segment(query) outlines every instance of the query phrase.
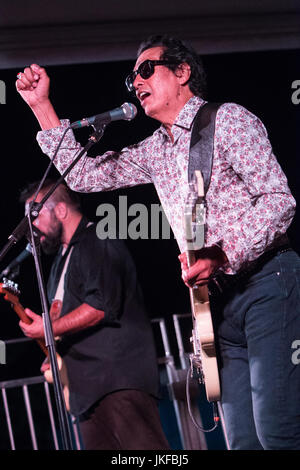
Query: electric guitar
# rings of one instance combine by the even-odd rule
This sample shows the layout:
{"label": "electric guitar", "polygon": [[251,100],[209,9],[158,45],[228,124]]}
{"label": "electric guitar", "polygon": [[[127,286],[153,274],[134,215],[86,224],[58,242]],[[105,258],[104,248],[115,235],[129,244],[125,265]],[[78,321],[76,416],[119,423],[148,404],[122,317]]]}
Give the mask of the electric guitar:
{"label": "electric guitar", "polygon": [[[14,310],[22,321],[27,324],[31,324],[32,320],[27,316],[25,311],[19,300],[20,290],[19,292],[17,284],[4,278],[3,281],[0,285],[0,293],[4,295],[4,299],[9,302]],[[60,355],[57,353],[57,360],[60,378],[62,383],[63,391],[67,410],[69,411],[69,392],[67,372],[66,367]],[[55,319],[59,317],[62,305],[61,301],[55,299],[52,303],[50,310],[50,318]],[[36,339],[37,342],[48,359],[49,355],[44,339]],[[53,383],[53,375],[52,375],[51,367],[44,372],[45,379],[49,383]]]}
{"label": "electric guitar", "polygon": [[[191,364],[196,371],[199,381],[205,385],[206,394],[208,402],[217,402],[220,398],[220,386],[218,369],[215,346],[213,325],[210,308],[209,299],[208,287],[205,285],[189,289],[192,313],[193,327],[191,342],[193,343],[193,354],[190,355]],[[205,233],[205,208],[203,179],[200,171],[196,171],[194,180],[189,184],[189,192],[184,212],[185,230],[187,245],[187,261],[189,267],[196,262],[195,252],[204,247]]]}

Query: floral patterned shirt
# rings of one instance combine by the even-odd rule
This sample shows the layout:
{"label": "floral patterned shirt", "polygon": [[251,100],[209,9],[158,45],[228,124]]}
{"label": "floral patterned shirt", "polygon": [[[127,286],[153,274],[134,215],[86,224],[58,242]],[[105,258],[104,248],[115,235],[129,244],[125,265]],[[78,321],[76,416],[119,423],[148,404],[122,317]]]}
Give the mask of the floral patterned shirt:
{"label": "floral patterned shirt", "polygon": [[[214,155],[210,186],[206,195],[207,213],[206,246],[220,245],[227,256],[229,263],[223,268],[226,273],[233,274],[273,246],[286,231],[292,220],[295,210],[295,201],[290,192],[286,178],[272,151],[265,127],[258,118],[240,105],[232,103],[224,103],[217,112],[214,145]],[[189,187],[188,182],[188,168],[190,139],[193,120],[200,106],[205,103],[201,98],[192,97],[182,109],[172,127],[173,142],[163,125],[149,137],[137,144],[126,148],[119,152],[109,151],[93,159],[84,155],[65,179],[72,190],[80,192],[104,191],[148,183],[154,184],[166,215],[172,228],[181,252],[186,251],[185,233],[183,223],[183,215]],[[54,162],[59,172],[63,173],[70,164],[81,147],[76,141],[72,131],[68,131]],[[64,131],[69,124],[69,120],[61,120],[61,127],[39,132],[37,138],[43,152],[52,157]]]}

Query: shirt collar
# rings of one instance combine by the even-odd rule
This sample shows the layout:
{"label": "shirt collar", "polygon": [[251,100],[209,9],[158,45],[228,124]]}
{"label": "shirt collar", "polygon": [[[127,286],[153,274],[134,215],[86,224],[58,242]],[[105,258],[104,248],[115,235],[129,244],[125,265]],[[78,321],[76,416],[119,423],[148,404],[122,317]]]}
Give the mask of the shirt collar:
{"label": "shirt collar", "polygon": [[[202,106],[205,102],[203,99],[197,96],[192,96],[187,102],[181,110],[177,116],[173,124],[172,129],[172,133],[176,135],[178,128],[183,128],[188,130],[191,129],[195,116],[200,106]],[[157,131],[165,135],[169,135],[162,124]]]}
{"label": "shirt collar", "polygon": [[86,227],[89,222],[88,218],[87,217],[83,215],[72,237],[70,241],[69,245],[72,245],[79,241],[80,236],[82,232]]}
{"label": "shirt collar", "polygon": [[195,116],[200,106],[204,104],[204,101],[200,97],[194,96],[193,97],[189,99],[176,118],[174,122],[173,126],[176,126],[188,129],[191,129],[192,124]]}

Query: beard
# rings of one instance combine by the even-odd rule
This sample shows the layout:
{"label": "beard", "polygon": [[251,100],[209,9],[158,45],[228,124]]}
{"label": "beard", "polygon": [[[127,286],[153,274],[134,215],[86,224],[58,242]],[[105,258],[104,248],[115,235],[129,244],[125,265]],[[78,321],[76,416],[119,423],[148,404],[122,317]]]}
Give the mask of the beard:
{"label": "beard", "polygon": [[62,240],[63,228],[62,224],[56,217],[54,213],[52,215],[51,227],[48,233],[42,233],[41,244],[42,250],[47,254],[55,254],[61,246]]}

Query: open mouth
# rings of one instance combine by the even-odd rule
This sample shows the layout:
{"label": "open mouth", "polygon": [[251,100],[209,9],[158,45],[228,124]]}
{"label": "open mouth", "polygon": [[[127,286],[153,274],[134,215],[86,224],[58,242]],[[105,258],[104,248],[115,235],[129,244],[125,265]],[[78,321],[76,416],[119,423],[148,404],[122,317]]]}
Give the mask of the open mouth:
{"label": "open mouth", "polygon": [[143,103],[147,97],[148,98],[150,95],[150,93],[145,91],[143,91],[139,93],[138,96],[139,99],[141,103]]}

